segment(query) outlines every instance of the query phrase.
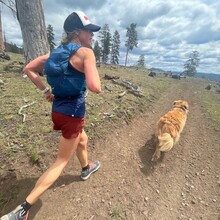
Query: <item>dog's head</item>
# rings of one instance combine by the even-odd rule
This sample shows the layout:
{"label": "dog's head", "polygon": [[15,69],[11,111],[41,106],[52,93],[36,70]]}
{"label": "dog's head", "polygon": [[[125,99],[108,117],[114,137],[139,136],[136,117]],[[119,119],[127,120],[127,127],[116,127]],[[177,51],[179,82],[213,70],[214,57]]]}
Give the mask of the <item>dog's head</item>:
{"label": "dog's head", "polygon": [[175,108],[180,108],[186,112],[187,114],[189,110],[189,105],[187,101],[181,100],[176,100],[178,101],[174,101],[173,106]]}

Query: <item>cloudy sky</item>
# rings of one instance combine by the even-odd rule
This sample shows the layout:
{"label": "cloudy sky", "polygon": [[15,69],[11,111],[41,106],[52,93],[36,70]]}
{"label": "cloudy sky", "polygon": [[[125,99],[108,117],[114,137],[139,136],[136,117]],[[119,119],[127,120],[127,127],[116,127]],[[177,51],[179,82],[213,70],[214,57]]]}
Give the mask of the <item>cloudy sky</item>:
{"label": "cloudy sky", "polygon": [[[152,0],[92,0],[43,0],[46,26],[50,23],[54,29],[56,44],[59,44],[63,31],[63,23],[66,17],[74,11],[81,10],[87,15],[92,23],[102,26],[108,24],[112,35],[116,29],[120,35],[121,44],[120,53],[120,63],[124,65],[125,59],[125,49],[124,45],[126,38],[126,27],[129,27],[131,23],[137,23],[138,43],[138,47],[129,52],[128,63],[130,65],[135,64],[141,55],[145,55],[145,63],[148,68],[160,68],[169,71],[183,71],[183,66],[189,55],[194,50],[198,50],[200,57],[200,65],[198,69],[199,72],[213,73],[220,74],[220,4],[219,0]],[[2,14],[3,31],[7,41],[22,45],[21,33],[20,28],[18,23],[7,8],[1,6]],[[96,32],[94,38],[96,39],[98,35]]]}

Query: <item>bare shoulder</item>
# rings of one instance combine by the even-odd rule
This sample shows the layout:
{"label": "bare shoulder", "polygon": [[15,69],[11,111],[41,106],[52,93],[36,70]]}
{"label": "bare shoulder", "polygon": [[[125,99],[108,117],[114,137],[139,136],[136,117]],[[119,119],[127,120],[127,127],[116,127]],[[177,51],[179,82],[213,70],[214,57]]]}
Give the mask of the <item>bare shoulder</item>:
{"label": "bare shoulder", "polygon": [[94,53],[92,49],[90,48],[85,47],[81,47],[81,49],[80,47],[78,51],[79,55],[81,55],[82,57],[93,56],[94,56]]}

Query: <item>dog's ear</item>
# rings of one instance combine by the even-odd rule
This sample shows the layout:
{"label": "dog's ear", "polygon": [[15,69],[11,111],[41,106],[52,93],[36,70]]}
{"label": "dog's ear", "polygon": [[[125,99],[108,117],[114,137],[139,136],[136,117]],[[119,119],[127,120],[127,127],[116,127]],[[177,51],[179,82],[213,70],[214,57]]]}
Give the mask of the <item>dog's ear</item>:
{"label": "dog's ear", "polygon": [[187,105],[183,105],[183,107],[187,110],[188,110],[188,106]]}

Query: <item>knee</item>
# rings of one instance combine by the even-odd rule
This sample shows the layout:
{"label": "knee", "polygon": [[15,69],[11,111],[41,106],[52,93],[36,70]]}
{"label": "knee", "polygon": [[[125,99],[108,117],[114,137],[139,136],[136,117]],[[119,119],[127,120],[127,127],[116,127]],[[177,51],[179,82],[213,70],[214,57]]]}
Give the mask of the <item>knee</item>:
{"label": "knee", "polygon": [[58,157],[52,166],[53,167],[57,169],[60,169],[62,173],[63,168],[64,169],[65,168],[69,161],[69,158],[66,158],[66,159]]}
{"label": "knee", "polygon": [[80,140],[79,145],[78,146],[82,148],[86,148],[87,147],[88,139],[87,135],[84,135]]}

